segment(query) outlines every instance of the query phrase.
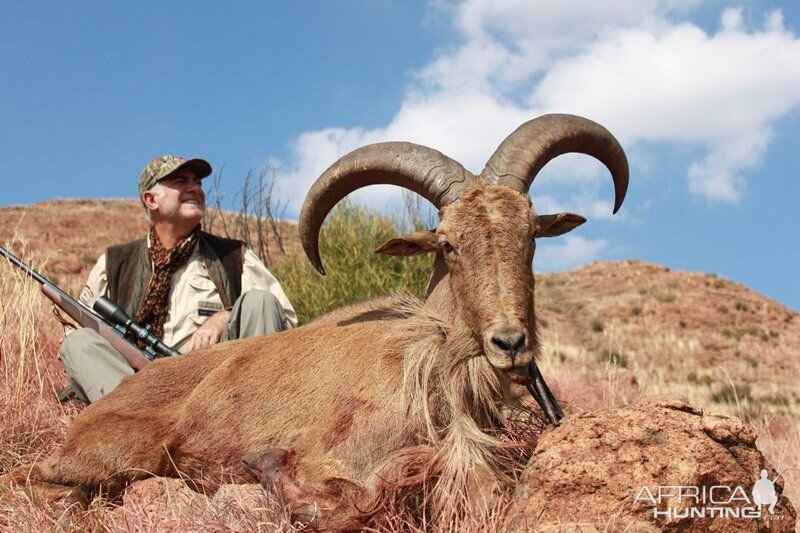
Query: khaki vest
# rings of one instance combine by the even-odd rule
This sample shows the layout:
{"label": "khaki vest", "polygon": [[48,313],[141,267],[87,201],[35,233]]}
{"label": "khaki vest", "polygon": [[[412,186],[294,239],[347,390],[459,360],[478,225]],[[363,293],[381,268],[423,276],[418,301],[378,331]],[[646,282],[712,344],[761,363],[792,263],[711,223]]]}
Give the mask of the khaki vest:
{"label": "khaki vest", "polygon": [[[146,290],[152,277],[152,272],[146,237],[134,241],[109,247],[106,251],[106,269],[109,297],[112,301],[124,309],[128,316],[134,317],[146,294]],[[241,284],[244,256],[244,242],[239,240],[223,238],[201,231],[198,243],[198,251],[207,267],[225,308],[230,309],[241,294]]]}

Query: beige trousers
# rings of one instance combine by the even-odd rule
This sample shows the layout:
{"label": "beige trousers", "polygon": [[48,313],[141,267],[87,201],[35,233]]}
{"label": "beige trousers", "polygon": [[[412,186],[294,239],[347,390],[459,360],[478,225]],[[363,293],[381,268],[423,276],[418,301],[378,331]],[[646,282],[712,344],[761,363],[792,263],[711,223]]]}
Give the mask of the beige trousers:
{"label": "beige trousers", "polygon": [[[132,375],[134,371],[125,360],[106,340],[93,330],[85,328],[74,331],[66,337],[60,348],[60,357],[73,389],[79,399],[88,403],[95,401],[115,388],[125,376]],[[221,341],[258,336],[284,330],[286,326],[286,318],[281,305],[273,295],[266,291],[254,289],[242,294],[233,306],[227,327],[223,334]]]}

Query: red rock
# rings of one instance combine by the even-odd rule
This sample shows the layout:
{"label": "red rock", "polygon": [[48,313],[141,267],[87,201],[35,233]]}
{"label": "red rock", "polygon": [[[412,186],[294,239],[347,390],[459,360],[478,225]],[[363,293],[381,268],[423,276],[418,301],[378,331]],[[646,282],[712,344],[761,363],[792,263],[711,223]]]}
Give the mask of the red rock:
{"label": "red rock", "polygon": [[[681,402],[672,401],[589,412],[569,417],[558,427],[542,434],[524,474],[510,510],[510,530],[519,531],[543,528],[550,524],[590,524],[605,529],[707,531],[795,531],[796,513],[789,500],[783,494],[783,481],[780,477],[775,484],[778,501],[772,516],[765,505],[761,510],[763,518],[713,518],[709,507],[721,507],[712,503],[702,503],[702,491],[715,487],[716,500],[728,501],[733,493],[737,499],[722,507],[731,509],[714,513],[747,513],[743,508],[757,509],[752,502],[752,490],[763,468],[772,480],[778,474],[755,446],[756,433],[749,425],[731,416],[707,413]],[[659,487],[680,486],[687,496],[698,486],[699,504],[691,497],[668,497],[667,492],[676,493],[678,489],[662,489],[663,496],[658,503]],[[678,518],[675,513],[693,512],[705,511],[706,517]],[[660,513],[672,508],[673,515],[654,517],[654,500]]]}

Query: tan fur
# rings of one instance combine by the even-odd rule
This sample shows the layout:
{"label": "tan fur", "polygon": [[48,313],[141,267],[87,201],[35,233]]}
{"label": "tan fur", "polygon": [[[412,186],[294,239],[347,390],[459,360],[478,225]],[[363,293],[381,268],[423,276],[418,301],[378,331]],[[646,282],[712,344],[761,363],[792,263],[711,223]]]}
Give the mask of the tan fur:
{"label": "tan fur", "polygon": [[[392,491],[412,486],[429,494],[424,507],[434,513],[455,508],[487,509],[508,483],[516,444],[503,437],[511,385],[505,371],[526,366],[538,349],[532,305],[532,240],[536,215],[527,196],[505,187],[481,184],[442,211],[435,238],[450,241],[458,255],[438,253],[434,286],[425,302],[402,296],[377,299],[346,307],[292,331],[220,344],[180,357],[155,361],[76,417],[60,450],[29,471],[31,481],[119,493],[128,482],[152,475],[189,476],[200,490],[213,491],[220,482],[247,476],[240,463],[244,455],[275,448],[292,453],[292,484],[322,491],[336,479],[352,480],[372,496],[373,511],[393,498]],[[488,332],[499,326],[520,328],[527,336],[525,351],[512,362],[490,347]]]}

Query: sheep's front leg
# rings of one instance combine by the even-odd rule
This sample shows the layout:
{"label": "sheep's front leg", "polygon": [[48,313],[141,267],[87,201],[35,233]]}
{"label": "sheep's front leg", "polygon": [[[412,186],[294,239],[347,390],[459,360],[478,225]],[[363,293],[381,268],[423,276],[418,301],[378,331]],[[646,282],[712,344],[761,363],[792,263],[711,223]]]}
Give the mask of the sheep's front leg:
{"label": "sheep's front leg", "polygon": [[[326,469],[317,465],[303,465],[296,455],[289,450],[278,448],[270,448],[243,456],[242,467],[251,475],[267,490],[273,492],[292,523],[298,522],[305,526],[317,529],[323,527],[327,529],[350,529],[357,526],[357,512],[352,506],[354,492],[364,491],[362,487],[330,472],[320,472]],[[315,478],[325,480],[318,486],[300,482],[298,472],[304,468],[311,468],[315,473]]]}
{"label": "sheep's front leg", "polygon": [[56,500],[65,497],[73,498],[79,503],[99,491],[112,498],[118,496],[131,482],[155,475],[165,475],[169,461],[163,444],[168,428],[167,422],[158,423],[157,417],[126,413],[118,413],[103,409],[92,406],[74,420],[68,431],[64,445],[49,457],[32,465],[16,468],[3,478],[3,484],[11,486],[23,486],[32,496],[46,500]]}
{"label": "sheep's front leg", "polygon": [[75,506],[85,509],[89,502],[89,493],[83,486],[74,486],[50,483],[39,480],[49,478],[41,465],[35,463],[16,468],[0,478],[0,487],[11,489],[22,488],[27,495],[34,501],[38,502],[53,503],[59,502],[67,506]]}

